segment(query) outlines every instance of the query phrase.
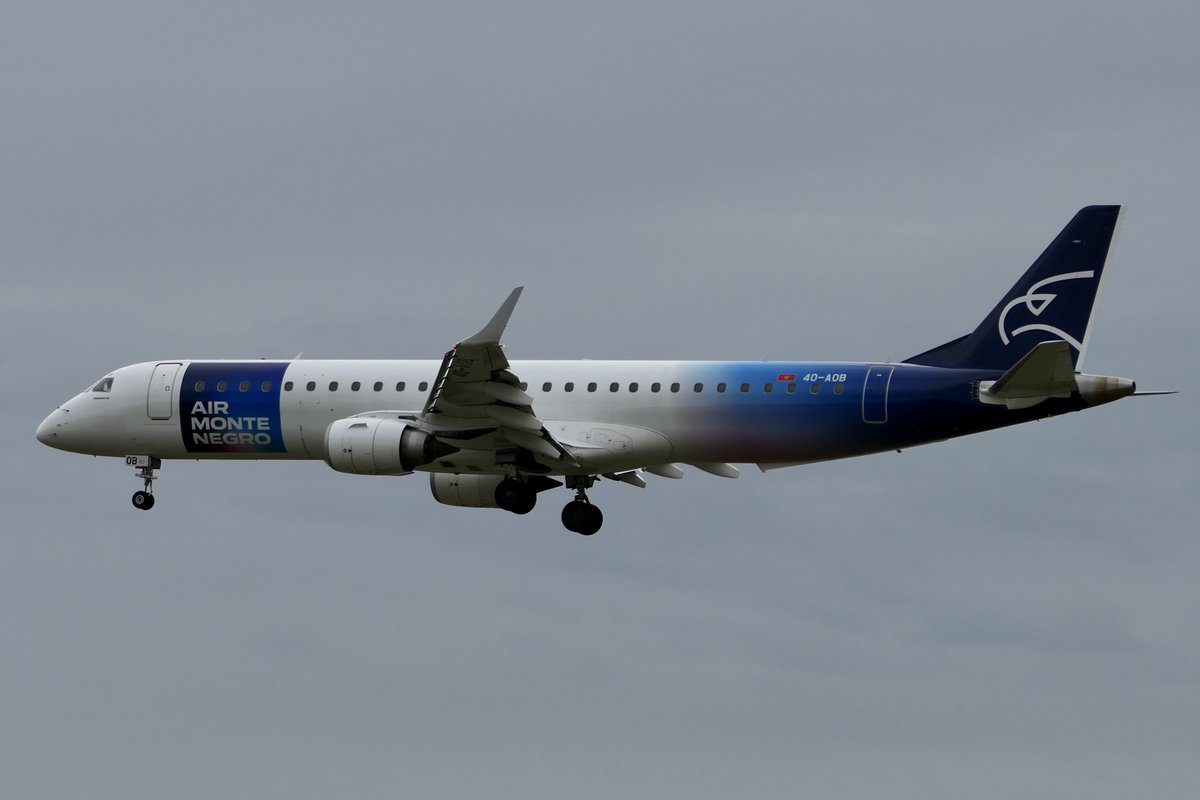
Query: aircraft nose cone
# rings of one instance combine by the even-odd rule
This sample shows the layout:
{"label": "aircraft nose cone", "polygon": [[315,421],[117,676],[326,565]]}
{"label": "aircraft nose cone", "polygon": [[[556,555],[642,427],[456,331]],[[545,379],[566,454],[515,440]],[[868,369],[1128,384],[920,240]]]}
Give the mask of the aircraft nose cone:
{"label": "aircraft nose cone", "polygon": [[36,437],[38,441],[48,446],[54,447],[58,447],[59,423],[64,412],[60,409],[58,409],[43,420],[38,427],[36,433]]}

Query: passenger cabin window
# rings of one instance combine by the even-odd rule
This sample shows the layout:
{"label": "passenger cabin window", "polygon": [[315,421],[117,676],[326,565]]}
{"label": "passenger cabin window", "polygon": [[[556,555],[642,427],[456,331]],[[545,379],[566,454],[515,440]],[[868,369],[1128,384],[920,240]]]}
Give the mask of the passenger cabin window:
{"label": "passenger cabin window", "polygon": [[334,381],[329,383],[329,391],[333,392],[338,390],[338,381]]}
{"label": "passenger cabin window", "polygon": [[545,382],[542,386],[542,392],[550,392],[552,388],[552,382]]}
{"label": "passenger cabin window", "polygon": [[619,389],[619,384],[616,382],[614,382],[610,384],[610,392],[617,392]]}
{"label": "passenger cabin window", "polygon": [[219,381],[216,388],[218,392],[225,392],[228,386],[227,381]]}
{"label": "passenger cabin window", "polygon": [[740,392],[744,394],[749,392],[750,388],[750,383],[742,383],[740,386]]}
{"label": "passenger cabin window", "polygon": [[638,391],[639,384],[637,382],[633,382],[629,384],[629,392],[634,393]]}
{"label": "passenger cabin window", "polygon": [[660,392],[661,388],[661,384],[657,382],[651,384],[651,392],[656,393]]}
{"label": "passenger cabin window", "polygon": [[773,383],[765,383],[763,389],[764,394],[769,394],[773,392]]}
{"label": "passenger cabin window", "polygon": [[358,392],[361,388],[361,382],[356,381],[351,383],[351,391]]}
{"label": "passenger cabin window", "polygon": [[310,392],[315,391],[316,383],[311,381],[306,384],[306,390]]}
{"label": "passenger cabin window", "polygon": [[239,385],[239,391],[243,392],[247,392],[249,389],[249,381],[241,381]]}
{"label": "passenger cabin window", "polygon": [[272,387],[272,381],[263,381],[261,385],[261,392],[270,392]]}
{"label": "passenger cabin window", "polygon": [[204,391],[206,386],[206,382],[202,380],[200,381],[196,381],[194,389],[197,393]]}
{"label": "passenger cabin window", "polygon": [[292,381],[288,381],[284,383],[283,389],[288,392],[292,391],[294,387],[294,383]]}
{"label": "passenger cabin window", "polygon": [[694,386],[694,393],[701,393],[703,390],[703,383],[696,383]]}
{"label": "passenger cabin window", "polygon": [[717,383],[717,393],[725,393],[727,387],[727,383]]}
{"label": "passenger cabin window", "polygon": [[402,381],[396,383],[396,388],[394,389],[398,392],[404,392],[406,387],[406,382]]}
{"label": "passenger cabin window", "polygon": [[587,392],[595,392],[598,386],[596,382],[589,382],[587,385]]}
{"label": "passenger cabin window", "polygon": [[564,391],[568,392],[572,392],[574,389],[574,382],[568,382],[564,384]]}
{"label": "passenger cabin window", "polygon": [[844,383],[835,383],[833,389],[834,395],[839,395],[843,393],[844,389]]}
{"label": "passenger cabin window", "polygon": [[381,392],[383,388],[383,382],[375,382],[372,389],[376,392]]}
{"label": "passenger cabin window", "polygon": [[676,382],[671,384],[670,389],[671,392],[676,393],[680,391],[680,384]]}
{"label": "passenger cabin window", "polygon": [[790,394],[794,394],[796,391],[796,383],[787,383],[787,392]]}
{"label": "passenger cabin window", "polygon": [[111,391],[113,383],[113,376],[106,376],[93,386],[91,390],[93,392],[107,393]]}
{"label": "passenger cabin window", "polygon": [[820,384],[815,382],[810,385],[810,393],[814,395],[819,394],[820,390]]}
{"label": "passenger cabin window", "polygon": [[428,382],[422,381],[419,385],[418,390],[422,392],[426,391],[429,385]]}

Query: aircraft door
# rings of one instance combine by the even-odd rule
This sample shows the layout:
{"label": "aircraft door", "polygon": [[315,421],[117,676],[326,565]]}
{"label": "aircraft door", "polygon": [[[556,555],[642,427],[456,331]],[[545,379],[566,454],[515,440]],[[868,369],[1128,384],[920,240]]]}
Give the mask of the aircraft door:
{"label": "aircraft door", "polygon": [[174,400],[176,393],[176,378],[182,365],[178,363],[163,363],[156,365],[150,379],[147,398],[147,410],[149,418],[153,420],[169,420],[173,417]]}
{"label": "aircraft door", "polygon": [[864,422],[878,424],[887,422],[887,396],[894,367],[886,366],[872,366],[868,369],[864,382],[862,405],[862,418]]}

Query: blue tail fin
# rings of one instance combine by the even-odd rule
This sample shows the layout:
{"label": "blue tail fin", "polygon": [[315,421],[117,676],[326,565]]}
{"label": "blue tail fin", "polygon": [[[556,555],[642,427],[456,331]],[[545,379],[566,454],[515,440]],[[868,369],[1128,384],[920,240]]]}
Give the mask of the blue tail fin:
{"label": "blue tail fin", "polygon": [[1000,302],[972,333],[907,359],[905,363],[933,366],[1009,369],[1041,342],[1062,340],[1070,344],[1072,365],[1077,369],[1086,348],[1092,311],[1098,292],[1105,263],[1120,211],[1120,206],[1093,206],[1081,209]]}

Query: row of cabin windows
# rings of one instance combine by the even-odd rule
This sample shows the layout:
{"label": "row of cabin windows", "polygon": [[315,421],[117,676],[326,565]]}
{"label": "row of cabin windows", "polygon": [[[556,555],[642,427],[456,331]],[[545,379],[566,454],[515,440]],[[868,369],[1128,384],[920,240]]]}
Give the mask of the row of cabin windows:
{"label": "row of cabin windows", "polygon": [[[229,388],[229,381],[218,381],[215,387],[217,392],[226,392]],[[207,387],[206,381],[200,380],[195,383],[194,388],[196,392],[204,392]],[[236,389],[241,392],[250,391],[250,381],[241,381]],[[262,381],[259,388],[264,392],[269,392],[272,387],[272,381]],[[400,393],[406,390],[406,382],[400,381],[395,386],[395,390]],[[307,391],[316,391],[317,383],[309,380],[305,387]],[[350,385],[351,391],[360,391],[362,387],[362,382],[356,381]],[[293,381],[286,381],[283,386],[284,391],[291,391],[295,388]],[[372,389],[376,392],[381,392],[384,387],[383,382],[375,382]],[[328,384],[329,391],[337,391],[339,387],[339,382],[333,381]],[[428,382],[423,381],[418,384],[418,391],[425,392],[428,388]],[[111,378],[107,379],[109,388],[111,385]],[[95,391],[101,391],[98,384]],[[107,387],[103,391],[108,391]]]}
{"label": "row of cabin windows", "polygon": [[[395,392],[404,392],[407,387],[407,382],[401,381],[395,384]],[[305,385],[305,390],[311,392],[316,390],[318,384],[314,381],[308,381]],[[355,381],[350,384],[350,391],[357,392],[362,389],[362,382]],[[424,392],[428,390],[429,385],[428,381],[421,381],[417,386],[417,391]],[[339,381],[333,381],[328,384],[328,390],[332,392],[338,391],[340,385]],[[384,388],[384,382],[376,381],[371,388],[375,392],[381,392]],[[286,381],[283,387],[285,391],[292,391],[294,387],[293,381]]]}
{"label": "row of cabin windows", "polygon": [[[771,382],[762,384],[762,393],[771,395],[775,388],[775,384]],[[660,393],[663,389],[663,384],[657,382],[649,384],[650,393]],[[748,394],[751,390],[751,383],[743,382],[738,387],[738,391],[743,394]],[[797,392],[797,384],[792,382],[783,384],[787,393],[792,394]],[[808,389],[811,394],[820,394],[822,384],[813,382]],[[577,386],[574,382],[567,382],[562,385],[564,392],[573,392]],[[640,384],[636,382],[630,382],[627,387],[628,392],[635,393],[639,391]],[[669,392],[674,393],[681,392],[681,384],[677,382],[669,384]],[[728,384],[723,382],[716,384],[716,393],[725,393],[728,389]],[[697,382],[692,387],[693,393],[702,393],[705,389],[705,384]],[[609,391],[613,393],[620,392],[621,384],[613,381],[608,387]],[[599,389],[597,382],[589,382],[586,386],[586,392],[595,392]],[[842,394],[844,390],[844,383],[835,383],[833,387],[834,394]],[[542,384],[542,392],[551,392],[554,386],[550,381]]]}
{"label": "row of cabin windows", "polygon": [[[651,394],[662,392],[663,385],[657,381],[649,385]],[[814,382],[810,384],[809,390],[810,394],[820,394],[822,384]],[[762,385],[762,393],[771,394],[774,390],[775,383],[767,382]],[[229,389],[228,381],[217,381],[216,392],[224,392]],[[797,384],[793,382],[784,384],[786,393],[793,394],[797,392]],[[238,385],[238,391],[245,392],[250,391],[250,381],[241,381]],[[743,394],[750,393],[751,383],[745,382],[739,385],[738,390]],[[630,393],[638,393],[640,386],[638,382],[630,382],[627,387]],[[195,383],[195,392],[205,392],[206,382],[201,380]],[[263,381],[260,386],[261,392],[270,392],[272,385],[271,381]],[[597,382],[589,382],[586,386],[586,392],[596,392],[599,388]],[[844,383],[834,383],[833,388],[834,394],[842,394],[844,390]],[[573,392],[576,386],[575,382],[567,382],[562,385],[565,392]],[[362,389],[362,382],[355,381],[350,384],[350,391],[357,392]],[[677,382],[669,385],[669,392],[676,393],[681,392],[681,384]],[[729,386],[723,382],[716,384],[716,393],[725,393]],[[311,392],[316,390],[318,384],[314,381],[308,381],[305,386],[305,390]],[[621,384],[612,381],[609,385],[609,391],[613,393],[620,391]],[[374,392],[383,392],[384,383],[377,381],[371,386]],[[694,393],[702,393],[706,386],[702,383],[695,383],[692,388]],[[406,382],[400,381],[395,384],[395,391],[402,392],[406,390]],[[338,390],[340,383],[334,380],[328,384],[328,390],[332,392]],[[550,381],[542,384],[542,392],[551,392],[554,386]],[[292,391],[295,387],[293,381],[286,381],[283,386],[284,391]],[[418,384],[417,391],[426,392],[429,385],[425,380]],[[528,388],[526,384],[521,384],[522,389]]]}
{"label": "row of cabin windows", "polygon": [[[217,381],[215,387],[217,392],[226,392],[229,388],[229,381]],[[241,392],[248,392],[251,388],[251,381],[242,381],[237,385],[237,390]],[[199,380],[194,383],[194,388],[197,393],[205,391],[207,385],[205,380]],[[271,381],[263,381],[259,387],[262,392],[269,392],[273,385]]]}

